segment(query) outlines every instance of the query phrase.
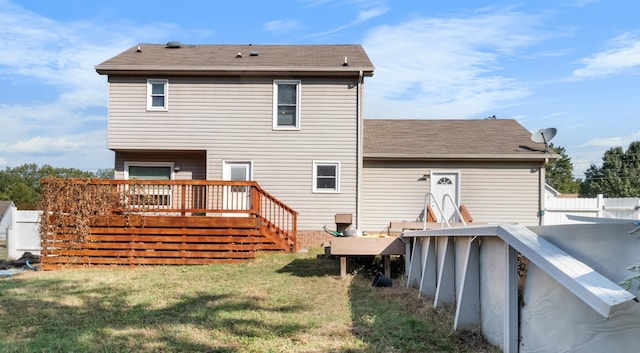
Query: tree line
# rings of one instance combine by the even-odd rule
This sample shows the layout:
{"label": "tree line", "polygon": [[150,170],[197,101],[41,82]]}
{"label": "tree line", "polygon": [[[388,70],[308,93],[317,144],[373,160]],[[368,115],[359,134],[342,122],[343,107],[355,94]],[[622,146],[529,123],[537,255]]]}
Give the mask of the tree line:
{"label": "tree line", "polygon": [[49,176],[63,178],[100,178],[113,179],[113,169],[109,168],[103,169],[99,169],[95,172],[86,171],[74,168],[56,168],[49,165],[38,166],[35,164],[25,164],[12,168],[8,167],[0,171],[0,200],[9,200],[13,201],[18,209],[28,210],[40,208],[41,192],[40,180],[44,177]]}
{"label": "tree line", "polygon": [[625,151],[622,147],[613,147],[606,151],[602,158],[602,165],[591,164],[585,172],[585,179],[573,178],[573,165],[564,148],[550,144],[550,148],[554,150],[560,158],[547,164],[545,182],[561,193],[576,193],[581,197],[594,197],[598,194],[602,194],[606,197],[611,198],[640,197],[640,141],[633,141]]}

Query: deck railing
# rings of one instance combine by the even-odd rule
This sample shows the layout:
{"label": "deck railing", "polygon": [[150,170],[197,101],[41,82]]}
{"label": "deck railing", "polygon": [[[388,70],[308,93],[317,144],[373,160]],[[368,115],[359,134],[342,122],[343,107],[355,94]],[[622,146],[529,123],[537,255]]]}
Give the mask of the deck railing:
{"label": "deck railing", "polygon": [[206,216],[249,216],[258,217],[282,236],[296,245],[297,219],[297,212],[267,192],[255,181],[190,180],[147,180],[75,179],[79,183],[93,185],[98,187],[115,189],[122,197],[122,210],[143,213],[147,215]]}

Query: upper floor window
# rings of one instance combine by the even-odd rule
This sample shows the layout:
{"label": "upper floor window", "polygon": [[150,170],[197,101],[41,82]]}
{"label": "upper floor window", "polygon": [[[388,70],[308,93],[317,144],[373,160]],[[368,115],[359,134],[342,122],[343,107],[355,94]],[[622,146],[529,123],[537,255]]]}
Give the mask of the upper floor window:
{"label": "upper floor window", "polygon": [[340,184],[340,162],[321,162],[313,161],[313,192],[338,193]]}
{"label": "upper floor window", "polygon": [[300,81],[274,81],[274,105],[273,130],[300,130]]}
{"label": "upper floor window", "polygon": [[168,79],[149,79],[147,82],[147,110],[168,110]]}

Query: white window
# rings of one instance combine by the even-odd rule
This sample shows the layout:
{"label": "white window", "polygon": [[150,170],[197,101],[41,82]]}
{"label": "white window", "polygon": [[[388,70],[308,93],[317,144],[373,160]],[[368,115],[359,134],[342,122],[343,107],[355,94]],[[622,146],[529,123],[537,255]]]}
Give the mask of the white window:
{"label": "white window", "polygon": [[327,162],[313,161],[313,192],[322,193],[338,193],[340,190],[340,162]]}
{"label": "white window", "polygon": [[130,201],[132,204],[143,205],[164,206],[171,207],[171,189],[170,185],[164,185],[152,184],[156,180],[173,180],[173,163],[135,162],[125,162],[125,168],[124,173],[125,179],[150,180],[149,184],[141,185],[137,185],[135,190],[131,190]]}
{"label": "white window", "polygon": [[273,128],[275,130],[300,130],[300,81],[274,81]]}
{"label": "white window", "polygon": [[147,110],[161,110],[165,111],[168,110],[168,79],[149,79],[147,82]]}

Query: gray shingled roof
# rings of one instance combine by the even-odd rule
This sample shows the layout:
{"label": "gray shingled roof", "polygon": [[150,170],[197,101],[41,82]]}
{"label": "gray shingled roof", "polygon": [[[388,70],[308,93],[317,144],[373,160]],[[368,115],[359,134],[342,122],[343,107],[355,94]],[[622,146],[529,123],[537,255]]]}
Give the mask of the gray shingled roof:
{"label": "gray shingled roof", "polygon": [[0,201],[0,220],[4,214],[9,207],[12,203],[12,201]]}
{"label": "gray shingled roof", "polygon": [[[182,45],[178,48],[169,48],[164,44],[139,44],[140,52],[137,45],[96,66],[96,71],[101,74],[131,74],[147,72],[165,72],[195,74],[253,72],[306,72],[357,75],[361,70],[365,76],[372,76],[374,67],[361,45]],[[348,65],[344,65],[346,56]],[[252,51],[258,55],[251,55]]]}
{"label": "gray shingled roof", "polygon": [[552,153],[544,153],[544,145],[532,142],[531,133],[514,120],[508,119],[454,120],[384,120],[364,119],[364,158],[439,159],[484,159],[525,160],[552,158],[557,156]]}

